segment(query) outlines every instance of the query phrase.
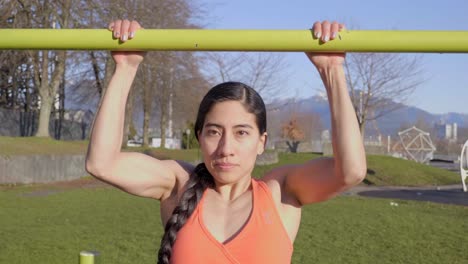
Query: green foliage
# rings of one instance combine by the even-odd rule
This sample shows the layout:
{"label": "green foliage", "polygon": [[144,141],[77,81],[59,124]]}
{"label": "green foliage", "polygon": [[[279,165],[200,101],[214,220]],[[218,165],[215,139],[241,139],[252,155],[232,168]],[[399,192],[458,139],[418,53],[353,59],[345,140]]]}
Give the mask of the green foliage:
{"label": "green foliage", "polygon": [[[192,149],[198,149],[199,147],[199,143],[197,139],[196,138],[194,128],[194,124],[193,122],[189,122],[187,125],[187,129],[186,130],[185,130],[183,131],[182,142],[182,148],[185,149],[189,148]],[[187,135],[187,130],[188,128],[190,131],[189,135],[188,133]]]}
{"label": "green foliage", "polygon": [[129,130],[128,139],[129,140],[130,140],[134,139],[137,134],[137,131],[133,122],[130,122]]}

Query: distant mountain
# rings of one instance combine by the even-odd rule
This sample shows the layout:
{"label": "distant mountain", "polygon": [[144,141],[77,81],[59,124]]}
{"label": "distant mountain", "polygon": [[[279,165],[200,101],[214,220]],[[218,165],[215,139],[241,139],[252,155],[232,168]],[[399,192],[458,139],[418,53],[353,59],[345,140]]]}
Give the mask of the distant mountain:
{"label": "distant mountain", "polygon": [[[394,135],[401,129],[402,125],[414,124],[419,120],[424,120],[428,125],[432,126],[437,123],[441,122],[450,124],[455,123],[461,128],[468,128],[468,114],[457,113],[433,114],[416,107],[404,105],[400,105],[402,107],[385,115],[373,122],[368,123],[366,127],[366,134],[370,136],[378,134],[377,130],[384,135]],[[291,112],[308,113],[314,113],[319,114],[325,128],[330,129],[330,113],[327,98],[323,95],[317,95],[315,96],[303,99],[293,99],[277,100],[267,105],[267,109],[273,109],[285,113],[281,116],[287,117]]]}

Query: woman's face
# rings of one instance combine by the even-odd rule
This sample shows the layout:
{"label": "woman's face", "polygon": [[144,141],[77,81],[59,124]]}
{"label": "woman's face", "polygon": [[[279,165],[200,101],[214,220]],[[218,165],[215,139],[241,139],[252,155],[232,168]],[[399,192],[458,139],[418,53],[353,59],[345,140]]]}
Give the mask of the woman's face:
{"label": "woman's face", "polygon": [[264,145],[266,138],[266,133],[260,135],[256,122],[255,115],[246,111],[243,105],[237,101],[226,101],[215,104],[205,118],[205,122],[199,135],[199,140],[204,162],[217,183],[224,184],[234,183],[246,176],[250,177],[255,164],[256,156],[264,152]]}

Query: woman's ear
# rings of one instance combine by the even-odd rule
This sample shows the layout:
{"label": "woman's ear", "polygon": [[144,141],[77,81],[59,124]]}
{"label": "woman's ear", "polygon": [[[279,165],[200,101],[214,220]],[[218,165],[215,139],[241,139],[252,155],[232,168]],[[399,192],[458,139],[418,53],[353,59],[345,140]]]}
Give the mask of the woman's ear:
{"label": "woman's ear", "polygon": [[203,143],[203,140],[199,140],[202,138],[200,137],[202,133],[200,129],[199,131],[194,132],[196,133],[196,137],[197,141],[199,144],[199,148],[202,147]]}
{"label": "woman's ear", "polygon": [[260,155],[263,153],[266,148],[267,140],[268,137],[267,132],[265,132],[260,136],[260,140],[258,148],[257,154]]}

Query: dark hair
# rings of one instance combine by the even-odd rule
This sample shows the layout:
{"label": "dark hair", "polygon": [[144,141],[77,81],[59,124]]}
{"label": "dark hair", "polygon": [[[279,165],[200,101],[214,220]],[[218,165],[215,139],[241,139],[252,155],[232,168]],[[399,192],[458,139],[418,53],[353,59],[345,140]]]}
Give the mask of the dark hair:
{"label": "dark hair", "polygon": [[[215,187],[214,179],[207,169],[204,163],[199,163],[190,176],[186,190],[183,194],[178,204],[175,208],[172,215],[166,224],[164,233],[158,255],[158,263],[168,264],[172,254],[172,248],[176,239],[177,233],[182,227],[193,212],[207,187]],[[266,133],[266,111],[264,103],[259,94],[252,88],[242,83],[236,82],[226,82],[215,86],[206,94],[200,104],[194,129],[198,141],[198,134],[202,131],[206,116],[213,106],[217,103],[227,101],[238,101],[242,103],[246,111],[255,115],[257,124],[260,134]]]}

